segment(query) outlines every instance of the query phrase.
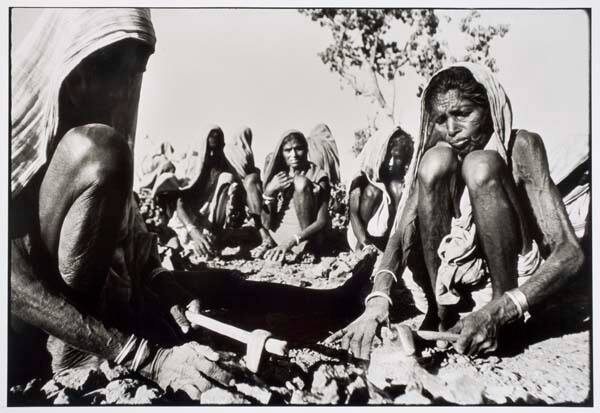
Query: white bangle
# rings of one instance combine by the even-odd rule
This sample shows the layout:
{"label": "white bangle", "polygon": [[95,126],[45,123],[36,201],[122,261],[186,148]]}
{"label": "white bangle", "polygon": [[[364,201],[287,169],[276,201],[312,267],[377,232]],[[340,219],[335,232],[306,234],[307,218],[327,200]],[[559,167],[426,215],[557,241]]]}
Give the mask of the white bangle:
{"label": "white bangle", "polygon": [[386,273],[391,275],[396,283],[398,281],[396,276],[393,271],[385,269],[380,269],[382,270],[378,270],[373,277],[374,280],[379,274],[383,274]]}
{"label": "white bangle", "polygon": [[131,370],[136,371],[138,371],[139,367],[140,367],[145,355],[146,348],[148,345],[148,343],[146,339],[142,339],[134,356],[132,363]]}
{"label": "white bangle", "polygon": [[134,334],[130,335],[127,341],[117,356],[114,360],[116,364],[122,364],[123,362],[127,357],[135,345],[137,341],[137,337]]}
{"label": "white bangle", "polygon": [[529,305],[527,299],[524,293],[517,288],[515,288],[504,293],[513,303],[517,309],[518,315],[519,320],[522,316],[526,321],[530,316],[528,311]]}
{"label": "white bangle", "polygon": [[298,234],[294,234],[294,237],[296,245],[299,245],[301,242],[300,236]]}
{"label": "white bangle", "polygon": [[383,292],[379,291],[374,291],[367,295],[367,296],[364,301],[364,303],[365,307],[366,307],[369,300],[376,297],[380,297],[385,298],[389,303],[391,307],[393,304],[393,302],[389,295]]}

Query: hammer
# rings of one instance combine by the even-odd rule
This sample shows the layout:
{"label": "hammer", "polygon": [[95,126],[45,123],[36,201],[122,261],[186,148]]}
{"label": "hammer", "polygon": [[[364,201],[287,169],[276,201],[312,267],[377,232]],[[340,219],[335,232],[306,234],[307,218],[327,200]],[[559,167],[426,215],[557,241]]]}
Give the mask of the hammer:
{"label": "hammer", "polygon": [[271,338],[271,333],[265,330],[257,329],[250,332],[214,319],[194,312],[187,311],[185,314],[188,320],[194,324],[198,325],[220,334],[234,339],[247,345],[246,360],[247,368],[255,374],[258,370],[264,350],[272,354],[283,356],[287,355],[287,342],[282,340]]}
{"label": "hammer", "polygon": [[388,339],[392,342],[398,342],[407,356],[412,356],[415,352],[414,335],[418,336],[425,340],[430,341],[441,340],[451,342],[457,341],[460,336],[454,333],[423,330],[412,331],[407,325],[397,325],[394,329],[390,329]]}

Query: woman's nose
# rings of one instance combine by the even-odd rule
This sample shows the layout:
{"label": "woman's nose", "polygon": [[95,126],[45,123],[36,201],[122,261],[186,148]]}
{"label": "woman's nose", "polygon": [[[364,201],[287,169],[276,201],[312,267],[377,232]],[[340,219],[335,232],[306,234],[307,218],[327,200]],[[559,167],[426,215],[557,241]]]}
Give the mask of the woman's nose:
{"label": "woman's nose", "polygon": [[447,132],[450,137],[453,137],[458,133],[459,129],[457,123],[453,118],[449,117],[447,120]]}

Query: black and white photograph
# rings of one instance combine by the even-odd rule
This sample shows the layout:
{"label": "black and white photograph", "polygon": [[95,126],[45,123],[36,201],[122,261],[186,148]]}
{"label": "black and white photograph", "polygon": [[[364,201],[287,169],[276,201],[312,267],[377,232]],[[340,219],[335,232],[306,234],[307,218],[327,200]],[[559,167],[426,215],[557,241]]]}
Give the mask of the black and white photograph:
{"label": "black and white photograph", "polygon": [[592,110],[594,9],[588,5],[516,7],[418,5],[386,4],[276,5],[116,5],[48,6],[14,4],[7,8],[8,120],[6,212],[8,217],[5,359],[5,399],[8,407],[81,406],[535,406],[594,407],[592,231]]}

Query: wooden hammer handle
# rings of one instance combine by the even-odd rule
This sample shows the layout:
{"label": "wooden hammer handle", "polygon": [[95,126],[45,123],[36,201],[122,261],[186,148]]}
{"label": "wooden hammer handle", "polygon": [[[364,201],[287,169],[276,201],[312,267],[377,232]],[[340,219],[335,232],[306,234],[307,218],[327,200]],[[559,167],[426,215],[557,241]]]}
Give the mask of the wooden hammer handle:
{"label": "wooden hammer handle", "polygon": [[198,313],[187,311],[185,314],[186,318],[192,323],[241,342],[247,344],[250,338],[250,334],[249,332],[239,328],[214,319]]}
{"label": "wooden hammer handle", "polygon": [[416,330],[415,333],[418,336],[424,339],[429,341],[440,340],[451,342],[457,341],[460,336],[454,333],[434,331],[422,330]]}
{"label": "wooden hammer handle", "polygon": [[[237,327],[231,325],[197,313],[187,311],[185,314],[188,320],[192,323],[200,326],[243,343],[247,345],[251,341],[252,333]],[[265,343],[265,349],[268,353],[284,356],[287,354],[287,342],[272,338],[268,338]]]}

